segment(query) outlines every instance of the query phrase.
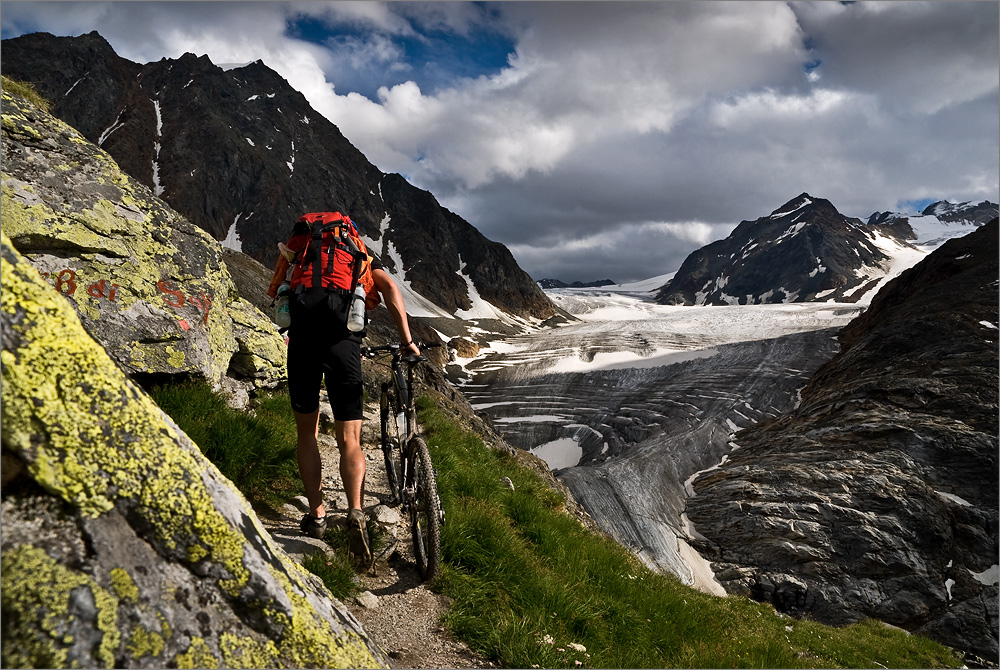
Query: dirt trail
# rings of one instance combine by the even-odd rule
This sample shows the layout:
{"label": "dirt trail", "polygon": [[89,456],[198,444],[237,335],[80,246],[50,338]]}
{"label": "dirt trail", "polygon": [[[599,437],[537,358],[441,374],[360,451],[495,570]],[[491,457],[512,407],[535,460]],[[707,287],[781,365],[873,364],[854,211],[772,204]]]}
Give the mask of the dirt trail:
{"label": "dirt trail", "polygon": [[[491,668],[495,666],[446,632],[439,622],[450,605],[450,598],[431,591],[421,583],[414,561],[409,526],[398,509],[381,504],[389,496],[381,451],[377,445],[377,421],[365,421],[362,444],[367,464],[365,511],[386,533],[391,542],[376,560],[374,572],[358,573],[362,594],[343,603],[390,659],[393,668]],[[300,560],[305,552],[329,549],[325,543],[301,535],[298,526],[306,507],[304,496],[285,506],[283,519],[262,519],[263,525],[293,558]],[[320,433],[320,451],[323,462],[323,486],[327,511],[334,523],[342,523],[347,512],[339,471],[339,455],[334,437]],[[378,409],[367,407],[366,417],[378,416]]]}

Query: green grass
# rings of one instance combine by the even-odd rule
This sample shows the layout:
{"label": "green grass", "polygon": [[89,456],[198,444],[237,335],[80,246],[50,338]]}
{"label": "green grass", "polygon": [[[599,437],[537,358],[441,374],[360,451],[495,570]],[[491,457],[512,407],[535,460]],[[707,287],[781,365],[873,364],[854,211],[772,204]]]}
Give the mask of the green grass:
{"label": "green grass", "polygon": [[26,99],[37,107],[47,112],[51,109],[49,101],[39,94],[32,84],[2,76],[0,79],[0,84],[4,89],[13,94],[18,95]]}
{"label": "green grass", "polygon": [[149,389],[153,399],[199,447],[208,459],[253,503],[276,508],[301,491],[295,454],[296,436],[294,420],[287,394],[278,393],[265,395],[254,400],[250,412],[242,412],[229,407],[221,395],[214,392],[206,382],[190,381],[177,384],[163,385]]}
{"label": "green grass", "polygon": [[[433,587],[455,600],[444,622],[457,636],[501,667],[600,667],[609,668],[728,667],[888,667],[957,667],[962,664],[953,652],[933,642],[872,621],[836,628],[777,615],[773,608],[740,597],[714,598],[685,586],[675,578],[650,571],[629,552],[610,539],[587,530],[565,510],[563,497],[513,456],[491,450],[425,397],[418,400],[420,418],[438,475],[438,484],[447,519],[442,529],[443,567]],[[255,399],[251,413],[234,411],[204,383],[190,382],[151,389],[153,397],[250,501],[276,506],[301,491],[294,454],[295,430],[287,394],[277,393]],[[331,527],[324,538],[334,551],[306,556],[304,565],[321,578],[336,598],[345,599],[358,593],[344,529]],[[377,552],[387,541],[370,522],[369,529]],[[516,487],[511,491],[500,482],[508,476]]]}
{"label": "green grass", "polygon": [[[295,456],[296,430],[287,392],[270,393],[254,400],[250,412],[237,411],[227,405],[224,398],[203,381],[189,381],[182,383],[156,386],[149,390],[153,399],[199,447],[203,453],[255,506],[260,505],[275,509],[302,491]],[[346,529],[330,524],[323,539],[331,548],[330,553],[316,552],[304,557],[303,566],[318,576],[336,598],[343,600],[357,594],[360,587],[350,560]],[[378,553],[387,547],[389,538],[377,525],[369,519],[368,530],[373,549]]]}
{"label": "green grass", "polygon": [[[442,530],[443,570],[434,587],[455,600],[444,622],[459,637],[502,667],[599,667],[610,668],[729,667],[954,667],[962,665],[952,651],[934,643],[872,620],[840,629],[778,615],[771,607],[746,599],[712,597],[685,586],[675,578],[650,571],[616,542],[588,531],[564,510],[562,498],[514,457],[494,452],[432,405],[430,400],[422,397],[417,404],[438,474],[438,485],[448,519]],[[513,492],[501,484],[500,477],[509,477],[515,485]]]}
{"label": "green grass", "polygon": [[330,591],[332,595],[342,601],[357,594],[360,590],[359,583],[356,577],[356,571],[348,559],[346,541],[343,547],[336,550],[332,555],[319,551],[306,555],[302,562],[303,567],[319,577]]}

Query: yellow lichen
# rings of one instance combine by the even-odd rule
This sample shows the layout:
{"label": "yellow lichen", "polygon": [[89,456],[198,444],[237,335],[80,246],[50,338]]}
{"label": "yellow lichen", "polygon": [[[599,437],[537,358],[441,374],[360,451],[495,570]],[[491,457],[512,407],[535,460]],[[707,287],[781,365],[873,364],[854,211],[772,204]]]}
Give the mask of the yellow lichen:
{"label": "yellow lichen", "polygon": [[219,660],[211,651],[207,643],[201,638],[193,638],[189,647],[184,653],[175,656],[174,661],[177,668],[202,668],[207,669],[220,667]]}
{"label": "yellow lichen", "polygon": [[[123,504],[148,523],[159,552],[190,563],[212,562],[225,570],[212,569],[218,588],[271,618],[282,632],[274,639],[259,639],[256,633],[218,632],[205,639],[195,638],[184,652],[163,662],[181,667],[304,667],[375,667],[379,664],[359,634],[341,630],[313,607],[301,568],[273,546],[286,570],[268,568],[292,605],[288,611],[269,599],[255,600],[243,559],[248,540],[216,509],[212,491],[214,468],[86,333],[72,307],[95,320],[93,310],[124,309],[145,300],[144,309],[170,313],[207,332],[211,352],[168,345],[131,345],[128,356],[143,361],[157,357],[188,365],[208,363],[214,376],[222,375],[236,346],[229,321],[236,320],[247,329],[253,367],[284,366],[284,350],[278,334],[259,332],[260,315],[251,307],[230,299],[232,281],[215,242],[206,233],[177,216],[128,177],[106,153],[94,149],[86,157],[90,179],[120,188],[118,202],[82,195],[67,208],[51,195],[3,176],[3,261],[0,307],[7,316],[5,338],[15,346],[2,352],[1,419],[4,447],[18,454],[41,486],[91,517]],[[40,235],[81,250],[73,259],[79,285],[73,297],[60,296],[13,248],[7,236],[8,229],[23,239]],[[142,594],[127,571],[117,567],[108,577],[115,595],[89,585],[99,606],[103,634],[100,663],[111,665],[121,640],[116,621],[117,603],[133,610]],[[161,656],[175,638],[164,613],[155,611],[160,633],[135,625],[127,630],[124,648],[135,657]],[[152,229],[199,238],[209,247],[202,268],[180,265],[176,247],[149,234]],[[35,137],[42,135],[4,95],[3,132]],[[65,665],[66,656],[40,646],[27,649],[14,665]],[[163,278],[188,297],[197,296],[201,304],[170,307],[156,285]],[[35,583],[8,594],[8,554],[4,554],[4,611],[10,596],[42,597]],[[79,133],[43,114],[45,126],[82,145],[88,145]],[[103,279],[118,286],[117,301],[86,289]],[[271,542],[244,499],[238,495],[246,514],[266,542]],[[51,639],[71,645],[73,636],[63,631]],[[56,564],[49,571],[76,574]],[[4,621],[16,630],[20,620]]]}
{"label": "yellow lichen", "polygon": [[117,567],[110,570],[110,575],[112,587],[120,600],[133,604],[138,603],[139,593],[139,589],[135,582],[129,574],[124,568]]}
{"label": "yellow lichen", "polygon": [[126,650],[135,660],[146,656],[157,657],[163,653],[165,646],[164,638],[161,634],[148,630],[141,626],[137,626],[132,631],[126,644]]}
{"label": "yellow lichen", "polygon": [[[23,545],[4,553],[0,559],[0,588],[5,613],[3,655],[4,667],[66,667],[73,638],[64,631],[67,625],[84,625],[71,609],[73,592],[81,587],[90,591],[96,610],[94,626],[101,636],[96,659],[103,667],[114,668],[116,651],[120,643],[117,616],[118,599],[98,585],[87,575],[72,571],[54,560],[38,547]],[[9,612],[17,612],[18,616],[12,617]]]}
{"label": "yellow lichen", "polygon": [[293,586],[286,573],[278,571],[271,567],[271,574],[282,586],[292,602],[291,617],[284,612],[270,611],[269,616],[283,625],[285,631],[278,643],[278,653],[295,667],[373,668],[381,666],[360,636],[352,631],[343,631],[337,636],[331,635],[330,624],[321,618],[305,596],[301,586]]}
{"label": "yellow lichen", "polygon": [[178,350],[171,346],[166,346],[165,350],[167,354],[167,364],[176,369],[183,369],[185,362],[185,356],[183,351]]}
{"label": "yellow lichen", "polygon": [[84,515],[96,516],[110,509],[117,498],[133,499],[141,515],[146,516],[167,548],[201,546],[242,585],[248,576],[242,562],[243,538],[217,510],[198,473],[211,466],[196,448],[181,448],[179,435],[146,394],[132,385],[99,345],[90,338],[67,302],[40,279],[37,272],[19,257],[3,234],[4,254],[12,254],[19,262],[3,262],[0,307],[10,315],[18,315],[16,329],[21,345],[14,351],[3,351],[2,424],[5,445],[20,452],[33,475],[43,487],[79,508]]}
{"label": "yellow lichen", "polygon": [[262,645],[256,641],[227,632],[219,634],[219,648],[222,653],[224,662],[227,667],[240,668],[270,668],[277,667],[278,651],[273,641],[268,640]]}

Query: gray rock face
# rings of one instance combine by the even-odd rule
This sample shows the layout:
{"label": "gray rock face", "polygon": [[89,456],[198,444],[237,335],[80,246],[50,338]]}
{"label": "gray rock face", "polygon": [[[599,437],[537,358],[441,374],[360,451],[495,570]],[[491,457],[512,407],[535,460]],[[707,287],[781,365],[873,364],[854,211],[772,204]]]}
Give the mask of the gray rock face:
{"label": "gray rock face", "polygon": [[553,306],[503,245],[488,240],[464,219],[440,206],[431,194],[416,188],[400,176],[382,173],[280,76],[260,61],[227,71],[194,54],[142,65],[120,58],[97,32],[72,39],[37,33],[3,41],[4,75],[32,82],[53,104],[53,111],[114,157],[124,170],[217,240],[239,240],[239,249],[271,268],[277,258],[277,243],[286,241],[295,220],[305,211],[347,211],[383,261],[392,266],[397,254],[404,266],[396,271],[447,314],[473,307],[466,277],[483,298],[512,315],[544,319],[554,315]]}
{"label": "gray rock face", "polygon": [[2,404],[2,535],[0,541],[3,666],[9,667],[388,667],[388,660],[320,581],[287,558],[262,527],[247,502],[86,331],[69,302],[48,285],[2,235]]}
{"label": "gray rock face", "polygon": [[838,624],[872,616],[997,662],[998,521],[997,362],[997,221],[946,244],[882,289],[864,314],[841,333],[842,351],[818,372],[803,391],[801,406],[777,419],[736,434],[738,447],[724,464],[695,480],[686,513],[705,540],[696,547],[712,560],[718,578],[729,591],[774,603],[779,610]]}
{"label": "gray rock face", "polygon": [[18,250],[28,258],[46,280],[73,304],[86,328],[128,372],[134,375],[193,375],[219,384],[227,374],[257,386],[272,386],[285,377],[285,346],[270,319],[237,294],[223,258],[223,247],[121,171],[112,159],[64,122],[3,91],[2,178],[3,229]]}

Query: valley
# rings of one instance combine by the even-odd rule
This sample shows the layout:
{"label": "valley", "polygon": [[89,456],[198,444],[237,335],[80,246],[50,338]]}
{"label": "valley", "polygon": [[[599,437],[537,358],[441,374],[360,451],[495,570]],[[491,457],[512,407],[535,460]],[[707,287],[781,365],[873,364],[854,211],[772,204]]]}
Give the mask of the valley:
{"label": "valley", "polygon": [[720,307],[681,307],[657,305],[640,293],[628,291],[556,289],[547,292],[554,303],[581,321],[558,329],[532,333],[493,344],[474,359],[448,369],[474,407],[488,416],[510,444],[533,452],[548,462],[596,521],[620,542],[632,548],[648,563],[708,592],[721,592],[700,557],[686,545],[694,532],[683,517],[686,481],[696,474],[719,463],[731,449],[732,433],[778,414],[796,404],[796,394],[818,367],[836,353],[835,333],[863,309],[858,305],[799,304]]}

